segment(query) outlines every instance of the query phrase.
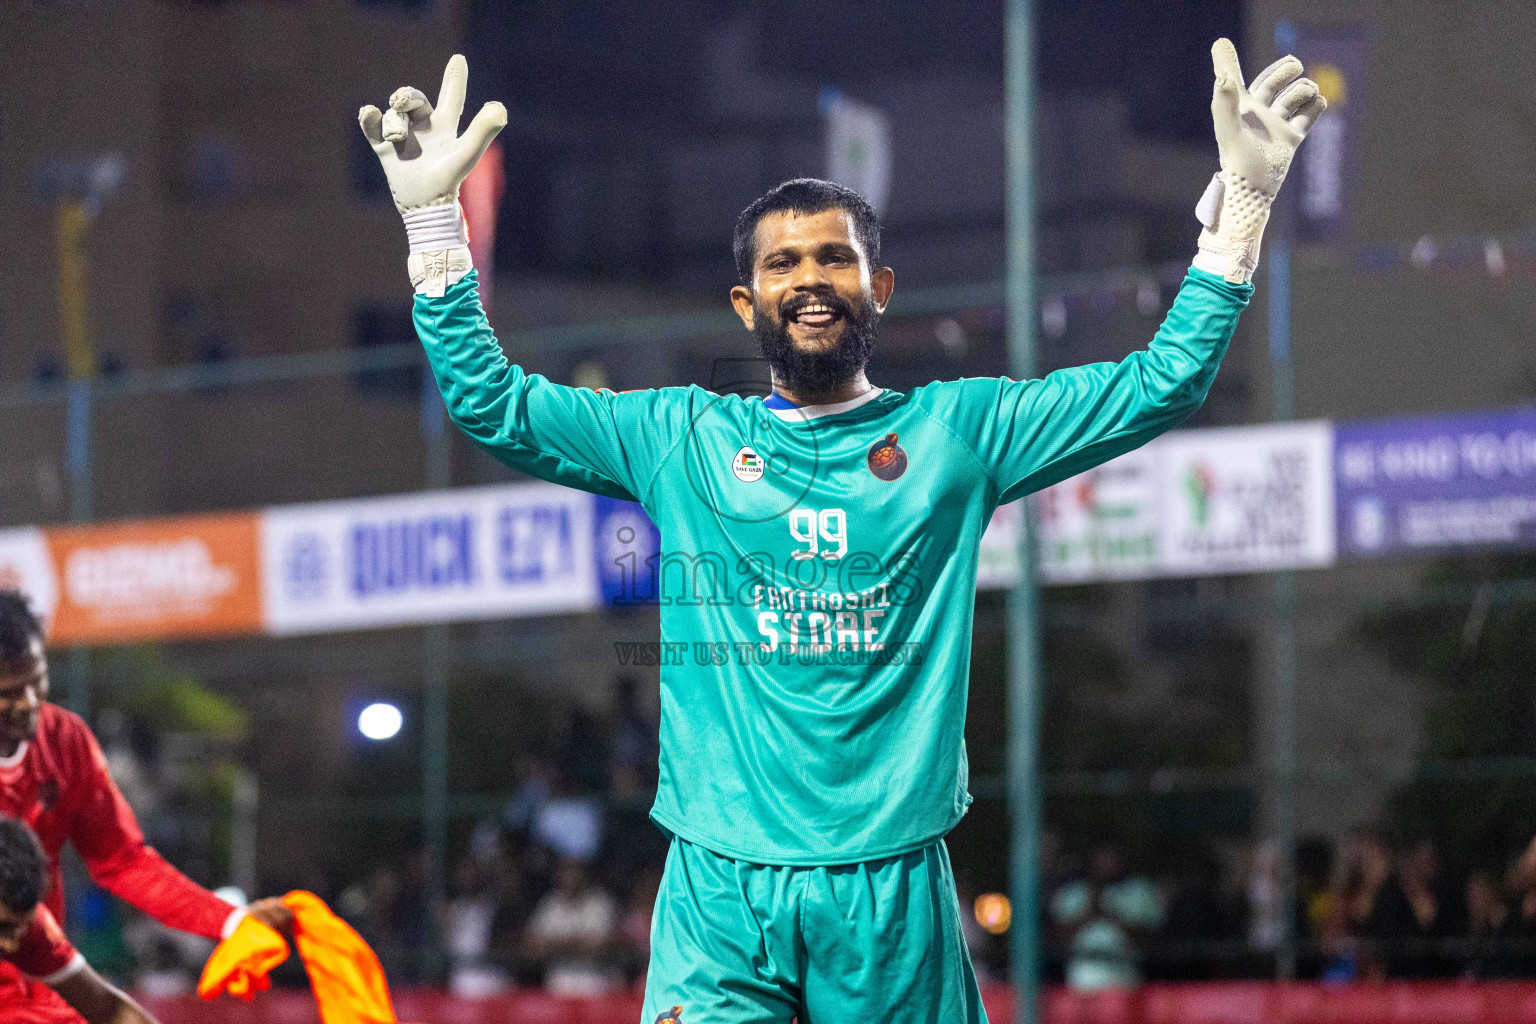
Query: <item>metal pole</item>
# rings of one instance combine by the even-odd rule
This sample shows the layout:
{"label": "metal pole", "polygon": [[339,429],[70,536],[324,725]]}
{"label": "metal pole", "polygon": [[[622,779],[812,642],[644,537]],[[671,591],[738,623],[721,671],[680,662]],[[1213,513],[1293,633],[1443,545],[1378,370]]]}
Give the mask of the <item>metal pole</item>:
{"label": "metal pole", "polygon": [[[449,640],[446,624],[434,623],[425,629],[422,716],[423,796],[423,837],[428,869],[427,885],[429,898],[434,906],[446,896],[447,865],[448,743],[448,696],[447,691]],[[445,488],[451,483],[451,467],[445,408],[430,368],[425,368],[423,376],[420,427],[426,450],[426,482],[429,489]]]}
{"label": "metal pole", "polygon": [[[1297,678],[1296,655],[1297,576],[1292,569],[1276,573],[1274,594],[1275,832],[1277,845],[1280,899],[1276,976],[1285,981],[1296,977],[1298,937],[1295,932],[1297,822],[1296,817],[1296,696]],[[1291,288],[1290,205],[1283,201],[1275,206],[1271,223],[1273,238],[1268,244],[1269,330],[1273,415],[1277,423],[1295,419],[1294,377],[1291,347]],[[1283,54],[1294,48],[1294,26],[1282,21],[1275,26],[1275,42]]]}
{"label": "metal pole", "polygon": [[[1013,908],[1010,965],[1016,996],[1015,1024],[1034,1024],[1039,1019],[1038,990],[1041,954],[1039,927],[1039,862],[1042,822],[1039,763],[1039,740],[1042,676],[1040,657],[1039,593],[1034,571],[1034,533],[1030,502],[1024,501],[1019,558],[1019,578],[1008,599],[1009,659],[1009,802],[1011,817],[1010,891]],[[1007,258],[1006,297],[1010,373],[1020,379],[1032,379],[1036,374],[1034,276],[1034,0],[1008,0],[1006,16],[1006,74]]]}
{"label": "metal pole", "polygon": [[236,766],[233,777],[230,882],[249,898],[253,898],[257,890],[257,865],[259,782],[255,774],[243,766]]}
{"label": "metal pole", "polygon": [[[66,414],[66,458],[71,518],[75,522],[89,522],[93,517],[93,491],[91,437],[92,380],[97,366],[89,328],[86,244],[94,207],[83,200],[70,200],[59,206],[57,245],[59,265],[58,314],[69,374]],[[67,707],[88,721],[91,708],[91,652],[87,647],[72,648],[68,663]]]}
{"label": "metal pole", "polygon": [[424,768],[423,773],[423,827],[428,866],[428,893],[434,906],[446,895],[448,752],[447,732],[448,716],[447,681],[448,641],[447,627],[442,624],[428,625],[425,632],[423,713],[422,718]]}

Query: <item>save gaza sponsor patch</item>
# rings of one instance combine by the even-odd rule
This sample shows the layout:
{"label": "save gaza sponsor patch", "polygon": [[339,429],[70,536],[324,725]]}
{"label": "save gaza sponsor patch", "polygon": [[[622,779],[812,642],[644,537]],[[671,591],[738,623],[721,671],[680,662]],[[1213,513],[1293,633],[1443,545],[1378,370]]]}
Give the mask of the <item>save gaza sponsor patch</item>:
{"label": "save gaza sponsor patch", "polygon": [[732,471],[737,478],[744,482],[755,482],[761,479],[765,471],[765,461],[750,447],[743,446],[737,453],[733,459],[731,465]]}

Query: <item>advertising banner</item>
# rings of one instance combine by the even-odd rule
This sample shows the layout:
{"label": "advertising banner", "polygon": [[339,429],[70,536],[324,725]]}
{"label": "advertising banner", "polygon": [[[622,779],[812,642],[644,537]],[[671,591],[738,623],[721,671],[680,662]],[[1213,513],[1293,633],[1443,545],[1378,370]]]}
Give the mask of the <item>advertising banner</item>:
{"label": "advertising banner", "polygon": [[95,525],[49,528],[43,535],[57,586],[50,627],[50,642],[59,645],[114,643],[167,638],[239,634],[260,631],[260,577],[257,556],[257,516],[252,512]]}
{"label": "advertising banner", "polygon": [[651,603],[656,599],[655,582],[660,544],[659,531],[639,504],[600,496],[594,496],[594,537],[593,548],[597,585],[603,605],[617,607]]}
{"label": "advertising banner", "polygon": [[1297,205],[1296,229],[1299,241],[1324,243],[1338,241],[1348,233],[1349,213],[1365,111],[1367,31],[1363,25],[1337,23],[1325,25],[1281,23],[1276,30],[1279,52],[1296,54],[1328,103],[1328,112],[1316,122],[1298,153],[1287,193]]}
{"label": "advertising banner", "polygon": [[1331,426],[1322,422],[1176,432],[1036,494],[1038,558],[1042,582],[1054,584],[1298,568],[1330,564],[1334,556]]}
{"label": "advertising banner", "polygon": [[1336,430],[1337,532],[1344,552],[1364,557],[1411,550],[1448,549],[1473,545],[1536,544],[1536,407],[1506,411],[1393,420],[1341,425]]}
{"label": "advertising banner", "polygon": [[1158,509],[1159,467],[1156,442],[1036,494],[1038,558],[1042,582],[1056,583],[1143,578],[1159,573],[1159,522]]}
{"label": "advertising banner", "polygon": [[[641,507],[540,482],[282,507],[250,513],[0,531],[0,586],[20,587],[50,624],[50,642],[67,646],[268,632],[279,635],[572,612],[652,603],[659,533]],[[1486,545],[1536,545],[1536,406],[1505,411],[1334,425],[1316,422],[1177,432],[1033,496],[1038,522],[1038,572],[1047,584],[1295,569],[1332,564],[1337,549],[1361,557]],[[1005,588],[1017,582],[1022,503],[999,507],[980,542],[977,588]]]}
{"label": "advertising banner", "polygon": [[1319,421],[1169,433],[1154,446],[1159,465],[1160,575],[1198,575],[1323,566],[1332,562],[1335,554],[1334,499],[1332,475],[1333,425]]}
{"label": "advertising banner", "polygon": [[280,635],[448,621],[559,613],[590,609],[597,601],[593,555],[593,504],[591,496],[547,483],[474,488],[414,495],[272,508],[262,514],[263,607],[267,631]]}
{"label": "advertising banner", "polygon": [[978,590],[1011,588],[1019,581],[1019,546],[1024,526],[1021,502],[1014,502],[997,508],[980,541],[976,586]]}
{"label": "advertising banner", "polygon": [[51,622],[58,599],[58,580],[42,529],[36,528],[21,528],[0,531],[0,588],[19,590],[27,596],[33,609],[46,623]]}

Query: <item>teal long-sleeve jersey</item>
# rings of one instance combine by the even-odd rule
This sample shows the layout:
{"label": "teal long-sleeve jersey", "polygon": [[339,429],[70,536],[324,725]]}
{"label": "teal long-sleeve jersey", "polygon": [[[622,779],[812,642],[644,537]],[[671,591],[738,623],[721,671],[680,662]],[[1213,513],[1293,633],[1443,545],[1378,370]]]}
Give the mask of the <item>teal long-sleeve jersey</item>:
{"label": "teal long-sleeve jersey", "polygon": [[686,386],[617,394],[558,385],[508,362],[485,319],[473,272],[439,298],[416,297],[415,321],[451,417],[465,432],[507,465],[541,479],[642,504],[660,529],[661,549],[652,567],[661,630],[660,780],[652,816],[665,830],[722,855],[763,864],[824,865],[874,860],[919,848],[951,831],[970,802],[963,740],[979,540],[995,508],[1135,448],[1182,421],[1202,403],[1252,289],[1192,269],[1151,346],[1120,361],[1063,369],[1035,381],[984,378],[932,383],[907,393],[878,389],[836,406],[775,410],[763,401]]}

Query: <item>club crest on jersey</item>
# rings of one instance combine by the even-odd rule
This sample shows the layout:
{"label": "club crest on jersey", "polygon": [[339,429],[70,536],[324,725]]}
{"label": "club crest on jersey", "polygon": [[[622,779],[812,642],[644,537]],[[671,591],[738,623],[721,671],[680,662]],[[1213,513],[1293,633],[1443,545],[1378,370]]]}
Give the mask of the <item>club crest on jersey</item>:
{"label": "club crest on jersey", "polygon": [[752,447],[742,447],[733,458],[731,465],[732,472],[740,480],[748,483],[755,482],[761,479],[765,471],[765,461]]}
{"label": "club crest on jersey", "polygon": [[656,1019],[655,1024],[682,1024],[682,1006],[674,1005],[659,1015]]}
{"label": "club crest on jersey", "polygon": [[908,456],[904,449],[897,443],[898,437],[897,433],[889,433],[870,447],[867,454],[867,462],[870,472],[879,479],[886,481],[894,481],[903,475],[908,466]]}

